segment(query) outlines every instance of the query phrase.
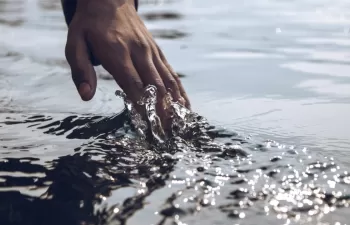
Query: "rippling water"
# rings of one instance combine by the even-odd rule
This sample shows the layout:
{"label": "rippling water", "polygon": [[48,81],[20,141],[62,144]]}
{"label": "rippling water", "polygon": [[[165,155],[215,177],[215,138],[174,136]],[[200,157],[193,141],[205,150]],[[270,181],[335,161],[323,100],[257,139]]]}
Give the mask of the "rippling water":
{"label": "rippling water", "polygon": [[99,82],[96,97],[89,103],[81,102],[71,81],[69,68],[64,58],[66,29],[58,0],[0,0],[0,134],[0,224],[261,224],[348,224],[349,187],[350,179],[349,172],[350,123],[347,117],[350,112],[349,63],[350,25],[349,1],[314,0],[297,1],[250,0],[242,2],[197,0],[188,1],[145,1],[140,6],[140,13],[175,69],[181,74],[196,112],[207,118],[208,124],[203,125],[201,135],[184,143],[176,139],[165,148],[159,149],[128,134],[123,134],[119,142],[109,138],[124,127],[124,122],[130,120],[121,100],[114,95],[116,86],[103,69],[99,68]]}

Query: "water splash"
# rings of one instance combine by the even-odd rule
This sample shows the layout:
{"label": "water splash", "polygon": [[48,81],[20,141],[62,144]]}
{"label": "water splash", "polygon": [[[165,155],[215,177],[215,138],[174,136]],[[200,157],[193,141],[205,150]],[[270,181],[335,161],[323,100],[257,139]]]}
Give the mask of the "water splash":
{"label": "water splash", "polygon": [[[156,87],[152,86],[147,86],[145,90],[144,95],[138,103],[140,106],[144,106],[148,122],[150,125],[150,130],[154,139],[159,143],[164,143],[166,136],[159,117],[157,114],[156,110],[157,98],[157,92]],[[131,118],[132,121],[135,118]]]}
{"label": "water splash", "polygon": [[[131,118],[131,122],[134,127],[134,128],[141,139],[146,139],[146,134],[148,127],[145,121],[143,121],[141,116],[136,110],[133,105],[131,101],[127,98],[125,93],[119,90],[118,90],[115,92],[116,96],[117,96],[123,99],[125,107],[128,113],[130,118]],[[126,127],[127,127],[126,123],[125,126]],[[116,135],[117,137],[120,135]]]}
{"label": "water splash", "polygon": [[[122,113],[108,117],[96,116],[90,117],[70,116],[61,120],[51,116],[6,115],[6,120],[0,124],[3,128],[3,154],[12,154],[18,150],[22,156],[28,150],[36,153],[38,144],[47,146],[49,135],[62,136],[72,139],[81,138],[90,141],[75,149],[74,153],[55,159],[48,164],[39,166],[41,160],[28,157],[0,159],[0,182],[1,186],[0,221],[14,220],[7,215],[22,215],[16,220],[28,221],[32,224],[56,224],[41,220],[51,217],[54,223],[57,217],[65,219],[59,224],[72,224],[66,213],[76,216],[75,221],[89,220],[85,224],[94,224],[98,221],[109,221],[101,224],[124,224],[130,219],[139,224],[193,224],[208,225],[225,223],[247,225],[260,223],[273,225],[284,224],[347,224],[348,217],[350,177],[333,158],[316,157],[303,146],[295,145],[291,146],[272,140],[265,141],[250,136],[244,137],[233,132],[212,126],[203,118],[187,109],[167,96],[168,108],[172,113],[172,130],[161,143],[148,141],[155,139],[148,118],[154,119],[157,115],[154,110],[144,118],[139,114],[131,103],[121,91],[116,94],[124,98],[126,108]],[[14,128],[23,129],[24,127],[45,133],[33,138],[35,144],[23,142],[23,136],[14,140],[14,133],[8,131]],[[43,208],[48,209],[52,216],[40,215]],[[46,192],[42,196],[36,188],[45,188]],[[21,187],[27,188],[25,193],[15,192],[11,190],[25,190]],[[150,109],[156,101],[148,101]],[[152,92],[144,99],[155,97]],[[158,216],[159,222],[154,221],[153,215]],[[106,141],[108,134],[113,135]],[[28,193],[35,197],[28,198]]]}
{"label": "water splash", "polygon": [[145,88],[144,94],[141,99],[137,104],[137,106],[142,107],[147,117],[142,120],[142,116],[137,112],[136,108],[131,101],[127,99],[126,95],[121,91],[116,91],[116,95],[124,100],[125,107],[129,115],[131,122],[141,139],[146,140],[147,134],[151,134],[152,138],[155,140],[157,145],[163,144],[172,137],[179,137],[185,139],[189,139],[196,132],[208,122],[197,114],[191,111],[177,101],[176,103],[168,92],[162,103],[165,109],[169,114],[169,120],[171,123],[170,128],[171,128],[170,132],[166,134],[156,110],[157,98],[157,90],[155,86],[150,85]]}
{"label": "water splash", "polygon": [[[177,158],[179,165],[185,165],[187,178],[180,179],[182,173],[177,173],[180,177],[174,176],[169,185],[178,186],[178,193],[161,213],[166,217],[177,219],[181,215],[185,220],[193,212],[198,212],[215,207],[232,219],[239,219],[244,224],[254,224],[256,220],[253,209],[262,209],[260,213],[268,216],[277,217],[278,220],[293,221],[299,223],[308,222],[317,223],[329,213],[334,211],[338,208],[348,207],[350,203],[345,186],[340,181],[339,169],[334,162],[313,162],[307,152],[301,151],[294,147],[289,147],[270,140],[263,143],[259,142],[254,148],[253,139],[248,141],[236,135],[210,126],[206,119],[191,111],[178,102],[174,102],[170,94],[166,95],[164,101],[165,108],[170,111],[171,125],[171,131],[166,136],[156,111],[157,98],[155,86],[148,86],[143,97],[138,105],[143,106],[147,114],[145,122],[135,111],[134,107],[127,99],[126,103],[131,121],[138,131],[139,124],[150,124],[150,126],[143,126],[143,134],[149,133],[158,144],[151,148],[162,153],[170,153],[169,158]],[[255,151],[254,155],[249,155],[249,149]],[[277,151],[282,154],[276,156]],[[316,180],[317,177],[324,178]]]}
{"label": "water splash", "polygon": [[[235,145],[227,145],[223,143],[220,143],[215,140],[217,137],[208,122],[205,118],[188,109],[180,103],[173,100],[170,93],[167,93],[162,102],[164,107],[169,114],[169,120],[171,123],[169,132],[165,133],[156,110],[157,98],[157,90],[155,86],[150,85],[145,88],[145,92],[141,99],[137,104],[138,107],[143,107],[146,113],[144,120],[143,120],[141,115],[136,111],[135,106],[130,100],[128,100],[123,92],[117,90],[116,95],[123,98],[125,105],[127,111],[132,125],[135,129],[138,136],[141,137],[142,143],[138,142],[141,146],[152,144],[151,148],[157,151],[174,153],[179,151],[182,152],[218,152],[224,155],[232,157],[241,156],[247,156],[250,155]],[[124,135],[116,135],[114,136],[116,143],[120,143],[125,144],[130,142],[127,136],[128,132],[124,134],[125,130],[130,132],[128,124],[125,124],[123,132],[119,130],[115,133],[123,133]],[[121,138],[115,138],[119,136]]]}

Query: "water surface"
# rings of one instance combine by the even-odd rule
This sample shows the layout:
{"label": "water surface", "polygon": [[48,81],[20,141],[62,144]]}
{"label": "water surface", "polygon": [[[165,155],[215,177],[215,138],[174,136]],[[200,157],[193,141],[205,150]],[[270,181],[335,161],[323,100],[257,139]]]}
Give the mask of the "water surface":
{"label": "water surface", "polygon": [[116,86],[103,69],[99,68],[98,90],[93,101],[86,103],[80,101],[70,77],[70,70],[64,58],[64,48],[67,31],[58,1],[40,0],[22,1],[0,0],[0,131],[1,135],[0,150],[0,220],[4,224],[80,224],[133,224],[282,224],[286,223],[309,224],[346,224],[349,199],[348,182],[350,137],[348,116],[350,112],[349,100],[350,94],[349,65],[350,25],[349,2],[344,0],[271,1],[273,0],[235,2],[224,0],[217,2],[204,0],[168,1],[140,4],[140,13],[173,67],[181,74],[195,111],[206,118],[215,128],[208,132],[216,142],[243,149],[250,157],[237,157],[235,151],[203,147],[198,150],[171,149],[167,154],[130,143],[128,149],[107,142],[107,135],[122,126],[127,117],[124,112],[116,116],[123,108],[123,102],[114,95]]}

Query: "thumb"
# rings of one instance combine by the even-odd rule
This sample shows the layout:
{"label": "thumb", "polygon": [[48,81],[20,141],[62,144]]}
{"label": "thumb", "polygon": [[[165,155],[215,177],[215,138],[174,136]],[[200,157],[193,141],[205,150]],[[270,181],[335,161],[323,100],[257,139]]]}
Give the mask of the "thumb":
{"label": "thumb", "polygon": [[91,62],[89,58],[89,51],[84,37],[81,32],[72,31],[71,33],[69,30],[65,51],[66,58],[71,68],[72,78],[81,97],[83,101],[88,101],[92,99],[95,93],[96,89],[97,82],[96,73]]}

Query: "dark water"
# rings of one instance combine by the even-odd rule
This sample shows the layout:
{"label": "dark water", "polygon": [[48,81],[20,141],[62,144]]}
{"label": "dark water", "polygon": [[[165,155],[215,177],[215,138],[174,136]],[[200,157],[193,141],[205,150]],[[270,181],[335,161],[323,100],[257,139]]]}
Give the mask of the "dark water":
{"label": "dark water", "polygon": [[223,1],[217,2],[202,0],[157,2],[162,4],[141,4],[140,13],[176,70],[184,75],[183,81],[197,113],[209,119],[201,134],[186,142],[176,139],[165,148],[158,148],[127,135],[118,141],[109,139],[129,118],[123,107],[123,102],[114,95],[116,86],[105,71],[99,68],[99,87],[95,99],[88,103],[81,102],[70,79],[70,72],[63,55],[66,29],[58,1],[38,0],[26,1],[0,0],[0,139],[0,224],[251,224],[346,224],[349,220],[350,191],[349,158],[350,137],[348,116],[350,112],[349,99],[349,30],[350,18],[348,2],[323,0],[293,1],[252,0],[241,2]]}

